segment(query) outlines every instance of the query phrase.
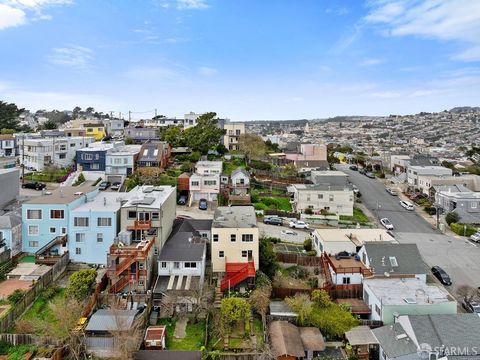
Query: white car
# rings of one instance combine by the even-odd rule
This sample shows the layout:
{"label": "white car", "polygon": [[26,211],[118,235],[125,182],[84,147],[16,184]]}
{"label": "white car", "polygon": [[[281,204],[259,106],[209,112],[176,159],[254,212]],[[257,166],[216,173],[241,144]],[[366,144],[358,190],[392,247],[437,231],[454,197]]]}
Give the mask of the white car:
{"label": "white car", "polygon": [[290,229],[291,228],[302,229],[309,229],[309,224],[303,221],[291,221],[289,224]]}
{"label": "white car", "polygon": [[393,230],[394,228],[393,224],[392,224],[388,218],[382,218],[381,220],[380,218],[380,223],[388,230]]}
{"label": "white car", "polygon": [[406,201],[403,200],[399,202],[401,206],[405,208],[406,210],[413,211],[414,209],[414,208],[413,204],[410,203]]}
{"label": "white car", "polygon": [[397,196],[398,194],[396,190],[391,188],[386,188],[386,190],[389,194],[393,196]]}
{"label": "white car", "polygon": [[281,230],[281,234],[286,235],[297,235],[297,233],[291,230]]}
{"label": "white car", "polygon": [[480,243],[480,232],[476,232],[475,234],[471,235],[469,239],[474,242],[479,243]]}

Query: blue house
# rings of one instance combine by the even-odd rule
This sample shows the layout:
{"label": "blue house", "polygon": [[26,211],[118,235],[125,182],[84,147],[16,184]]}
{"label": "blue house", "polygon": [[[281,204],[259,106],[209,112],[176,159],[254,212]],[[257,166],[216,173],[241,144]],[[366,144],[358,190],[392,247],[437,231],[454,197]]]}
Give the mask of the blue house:
{"label": "blue house", "polygon": [[94,197],[99,191],[97,187],[93,187],[91,182],[87,182],[77,187],[69,186],[61,187],[53,191],[32,199],[22,204],[22,251],[29,253],[36,253],[40,250],[48,250],[56,246],[55,252],[61,255],[67,250],[66,237],[68,233],[69,219],[69,212]]}
{"label": "blue house", "polygon": [[92,264],[107,264],[107,256],[109,249],[118,233],[120,227],[119,214],[121,203],[119,200],[122,193],[102,192],[89,201],[79,206],[70,212],[69,220],[68,243],[69,256],[72,261],[81,262]]}
{"label": "blue house", "polygon": [[106,167],[106,158],[107,154],[111,149],[121,147],[119,146],[124,146],[124,142],[120,141],[115,142],[97,142],[89,144],[89,146],[85,148],[79,149],[76,152],[76,159],[77,169],[84,171],[105,171]]}
{"label": "blue house", "polygon": [[21,215],[13,212],[11,212],[0,216],[0,254],[8,250],[11,250],[10,257],[14,256],[21,252],[22,248],[22,220]]}

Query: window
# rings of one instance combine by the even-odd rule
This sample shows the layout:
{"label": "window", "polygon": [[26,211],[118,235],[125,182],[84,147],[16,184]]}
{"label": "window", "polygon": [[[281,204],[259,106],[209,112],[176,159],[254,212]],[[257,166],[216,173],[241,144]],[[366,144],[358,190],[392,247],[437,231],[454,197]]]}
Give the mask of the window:
{"label": "window", "polygon": [[248,252],[246,251],[242,251],[241,254],[242,252],[242,257],[246,258],[248,256]]}
{"label": "window", "polygon": [[136,211],[129,211],[128,214],[128,218],[131,219],[136,219]]}
{"label": "window", "polygon": [[27,219],[35,220],[40,219],[42,219],[42,210],[34,210],[31,209],[27,210]]}
{"label": "window", "polygon": [[215,180],[205,180],[204,183],[205,186],[215,186],[217,184]]}
{"label": "window", "polygon": [[213,234],[213,242],[218,242],[219,236],[218,234]]}
{"label": "window", "polygon": [[191,184],[191,186],[199,186],[199,182],[197,181],[192,181]]}
{"label": "window", "polygon": [[329,201],[332,202],[334,201],[334,195],[332,194],[330,195],[329,196]]}
{"label": "window", "polygon": [[375,310],[378,315],[381,316],[381,310],[378,305],[375,305]]}
{"label": "window", "polygon": [[197,266],[196,262],[185,262],[184,265],[185,268],[196,268],[196,264]]}
{"label": "window", "polygon": [[54,227],[50,227],[49,230],[50,233],[52,234],[56,233],[56,228]]}
{"label": "window", "polygon": [[65,159],[66,158],[66,154],[64,153],[60,153],[59,155],[59,159]]}
{"label": "window", "polygon": [[307,200],[308,202],[312,200],[311,199],[310,195],[307,195]]}
{"label": "window", "polygon": [[93,170],[99,170],[99,165],[98,163],[94,163],[90,165],[90,169]]}
{"label": "window", "polygon": [[474,209],[478,208],[477,207],[477,202],[472,202],[471,204],[471,208]]}
{"label": "window", "polygon": [[167,266],[167,262],[163,261],[162,263],[161,261],[161,268],[166,268]]}
{"label": "window", "polygon": [[230,238],[231,236],[231,242],[236,242],[236,234],[231,234]]}
{"label": "window", "polygon": [[111,226],[112,222],[112,219],[108,217],[99,217],[97,220],[97,225],[100,227]]}
{"label": "window", "polygon": [[76,242],[84,242],[85,240],[85,233],[76,233]]}
{"label": "window", "polygon": [[253,234],[242,234],[242,242],[253,242]]}
{"label": "window", "polygon": [[74,217],[74,226],[81,227],[88,227],[89,225],[89,218],[87,217]]}
{"label": "window", "polygon": [[38,247],[39,245],[38,241],[29,241],[29,247]]}
{"label": "window", "polygon": [[224,257],[224,251],[219,251],[219,257],[222,258]]}
{"label": "window", "polygon": [[67,232],[65,227],[62,227],[61,229],[61,233],[64,234],[68,233]]}
{"label": "window", "polygon": [[174,263],[174,269],[179,269],[180,267],[180,262],[176,261]]}
{"label": "window", "polygon": [[61,210],[54,209],[50,210],[50,219],[64,219],[64,210]]}
{"label": "window", "polygon": [[81,255],[81,248],[76,248],[75,251],[76,255]]}
{"label": "window", "polygon": [[350,277],[344,277],[343,280],[343,284],[350,284]]}
{"label": "window", "polygon": [[34,236],[39,235],[39,229],[38,225],[29,225],[28,228],[28,235]]}
{"label": "window", "polygon": [[208,238],[208,234],[206,233],[200,233],[200,237],[203,238]]}
{"label": "window", "polygon": [[158,220],[159,218],[159,214],[158,212],[154,212],[150,215],[152,215],[152,220]]}
{"label": "window", "polygon": [[93,155],[91,154],[83,154],[82,156],[83,160],[93,160]]}
{"label": "window", "polygon": [[323,199],[323,194],[319,194],[317,195],[318,199]]}
{"label": "window", "polygon": [[97,233],[97,242],[103,242],[103,233]]}

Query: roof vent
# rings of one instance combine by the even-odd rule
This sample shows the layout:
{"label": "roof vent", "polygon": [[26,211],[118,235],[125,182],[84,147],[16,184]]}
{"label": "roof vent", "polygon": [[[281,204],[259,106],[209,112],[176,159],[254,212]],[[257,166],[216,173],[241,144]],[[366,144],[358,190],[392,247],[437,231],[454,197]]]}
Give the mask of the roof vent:
{"label": "roof vent", "polygon": [[399,340],[406,339],[407,337],[408,336],[404,333],[402,334],[400,334],[396,336],[396,339]]}
{"label": "roof vent", "polygon": [[408,297],[403,299],[405,300],[404,301],[408,304],[415,304],[417,303],[416,299]]}

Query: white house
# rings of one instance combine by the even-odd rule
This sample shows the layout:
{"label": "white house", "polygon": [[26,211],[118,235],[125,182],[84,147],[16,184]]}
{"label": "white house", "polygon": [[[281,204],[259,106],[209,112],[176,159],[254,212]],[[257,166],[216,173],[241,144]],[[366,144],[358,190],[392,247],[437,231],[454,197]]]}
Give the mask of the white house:
{"label": "white house", "polygon": [[191,200],[196,201],[203,199],[207,199],[208,201],[212,201],[216,200],[220,191],[221,184],[220,183],[220,175],[224,164],[220,161],[199,161],[195,166],[195,173],[190,176],[189,183],[189,188],[191,196]]}
{"label": "white house", "polygon": [[441,166],[408,166],[407,173],[407,181],[408,185],[417,188],[419,187],[419,176],[452,176],[452,170]]}
{"label": "white house", "polygon": [[246,194],[249,188],[250,184],[250,179],[249,175],[246,171],[246,170],[242,168],[238,168],[232,172],[230,176],[232,189],[233,193],[237,195],[242,194]]}
{"label": "white house", "polygon": [[141,145],[125,145],[125,146],[114,148],[108,151],[106,155],[105,173],[109,179],[115,177],[120,179],[116,181],[121,181],[127,176],[134,172],[135,166],[135,162],[141,148]]}
{"label": "white house", "polygon": [[293,194],[292,204],[295,212],[304,213],[308,209],[312,210],[315,213],[320,212],[323,210],[333,214],[353,216],[354,196],[353,189],[349,186],[326,185],[322,184],[317,185],[309,184],[293,184],[288,189],[289,192]]}

